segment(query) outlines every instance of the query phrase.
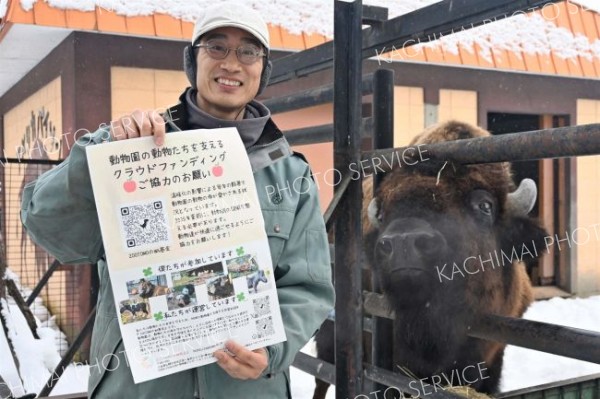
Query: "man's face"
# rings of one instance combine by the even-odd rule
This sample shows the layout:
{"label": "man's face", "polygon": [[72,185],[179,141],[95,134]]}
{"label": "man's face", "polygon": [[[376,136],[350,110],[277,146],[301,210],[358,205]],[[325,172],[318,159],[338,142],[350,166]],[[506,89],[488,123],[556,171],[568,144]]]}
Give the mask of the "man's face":
{"label": "man's face", "polygon": [[[242,109],[257,95],[264,60],[261,56],[259,60],[250,65],[243,64],[238,59],[235,50],[230,50],[225,59],[219,60],[212,58],[205,48],[199,48],[197,59],[197,74],[196,81],[198,89],[197,101],[200,108],[213,116],[223,119],[240,119],[243,115]],[[261,43],[249,33],[243,30],[236,28],[225,27],[216,29],[205,34],[202,38],[200,44],[215,43],[231,49],[236,49],[243,45],[253,44],[262,50]]]}

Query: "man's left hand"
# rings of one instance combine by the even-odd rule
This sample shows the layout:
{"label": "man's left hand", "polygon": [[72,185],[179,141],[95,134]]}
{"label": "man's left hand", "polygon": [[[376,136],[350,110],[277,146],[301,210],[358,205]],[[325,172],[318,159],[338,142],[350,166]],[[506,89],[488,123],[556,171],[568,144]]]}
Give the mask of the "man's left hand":
{"label": "man's left hand", "polygon": [[232,340],[226,342],[225,346],[228,351],[220,350],[216,351],[212,354],[218,359],[217,364],[227,372],[231,377],[243,380],[250,379],[258,379],[262,374],[268,365],[268,351],[264,348],[260,348],[252,351]]}

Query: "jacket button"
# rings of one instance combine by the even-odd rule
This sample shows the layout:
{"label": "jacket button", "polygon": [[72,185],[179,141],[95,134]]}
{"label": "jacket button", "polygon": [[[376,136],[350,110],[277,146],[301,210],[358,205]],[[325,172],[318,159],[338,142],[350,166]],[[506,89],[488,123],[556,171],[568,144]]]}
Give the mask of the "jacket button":
{"label": "jacket button", "polygon": [[279,224],[276,224],[274,227],[274,232],[276,233],[280,233],[281,229]]}
{"label": "jacket button", "polygon": [[272,203],[278,205],[276,204],[280,204],[283,200],[283,198],[281,194],[279,193],[275,193],[271,198]]}

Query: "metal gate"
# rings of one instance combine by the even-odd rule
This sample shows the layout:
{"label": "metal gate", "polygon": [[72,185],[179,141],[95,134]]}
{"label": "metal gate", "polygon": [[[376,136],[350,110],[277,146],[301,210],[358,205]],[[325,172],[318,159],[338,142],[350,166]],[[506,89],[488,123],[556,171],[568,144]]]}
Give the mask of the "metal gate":
{"label": "metal gate", "polygon": [[[392,148],[393,116],[393,71],[379,70],[371,76],[362,77],[362,60],[374,56],[377,50],[411,40],[425,42],[437,33],[443,35],[450,34],[454,28],[479,26],[486,20],[501,19],[518,12],[540,8],[552,1],[518,1],[514,0],[458,1],[447,0],[387,21],[387,10],[376,7],[362,7],[362,0],[351,2],[335,1],[334,41],[276,61],[271,83],[280,83],[334,66],[334,86],[315,89],[266,102],[274,113],[316,105],[334,100],[334,124],[302,129],[286,134],[292,144],[316,143],[334,139],[334,168],[339,171],[348,170],[347,165],[379,158],[382,169],[390,172],[394,154],[403,152],[406,148]],[[336,386],[336,398],[341,399],[367,397],[376,384],[396,387],[407,392],[412,379],[391,371],[392,361],[389,330],[401,326],[392,326],[393,315],[386,309],[385,300],[379,293],[362,291],[362,179],[350,179],[349,173],[342,173],[341,183],[336,185],[334,197],[325,214],[328,229],[335,226],[335,259],[334,274],[336,293],[335,322],[335,366],[299,353],[296,358],[295,366]],[[430,159],[469,164],[545,159],[600,154],[600,124],[569,127],[427,145]],[[491,340],[600,364],[600,333],[520,319],[488,315],[471,328],[469,337]],[[373,364],[363,364],[363,335],[365,330],[372,332]],[[373,118],[361,118],[362,96],[373,93]],[[374,151],[361,151],[361,138],[372,137]],[[448,392],[437,392],[429,395],[434,398],[456,397]],[[362,29],[362,24],[369,24],[370,28]]]}

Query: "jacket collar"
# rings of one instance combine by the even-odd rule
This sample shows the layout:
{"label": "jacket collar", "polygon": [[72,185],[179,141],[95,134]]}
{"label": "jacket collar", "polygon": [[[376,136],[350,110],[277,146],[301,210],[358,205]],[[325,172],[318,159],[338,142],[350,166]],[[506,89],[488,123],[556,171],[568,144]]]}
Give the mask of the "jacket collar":
{"label": "jacket collar", "polygon": [[[249,157],[253,172],[255,172],[272,164],[293,154],[293,152],[283,134],[271,118],[269,118],[261,135],[255,144],[248,148],[247,151]],[[185,104],[185,91],[179,98],[179,103],[169,108],[163,116],[167,124],[167,132],[189,130],[187,110]]]}

